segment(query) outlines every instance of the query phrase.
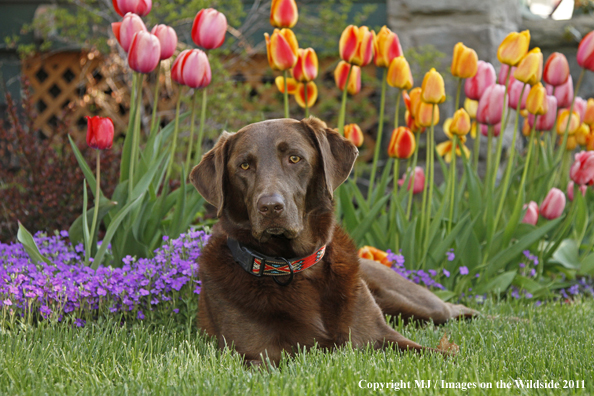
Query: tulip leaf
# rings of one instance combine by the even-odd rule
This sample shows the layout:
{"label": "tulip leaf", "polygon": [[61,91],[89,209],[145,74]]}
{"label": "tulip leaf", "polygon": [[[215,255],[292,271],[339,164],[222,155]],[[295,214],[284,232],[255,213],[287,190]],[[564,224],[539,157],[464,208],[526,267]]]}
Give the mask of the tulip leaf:
{"label": "tulip leaf", "polygon": [[457,295],[456,294],[456,293],[446,290],[439,290],[432,292],[443,301],[446,302],[450,300]]}
{"label": "tulip leaf", "polygon": [[447,250],[452,247],[454,241],[457,234],[461,232],[467,224],[470,215],[468,214],[461,219],[451,231],[451,232],[447,234],[439,244],[435,247],[431,246],[428,253],[428,258],[432,259],[436,265],[440,263],[445,255]]}
{"label": "tulip leaf", "polygon": [[346,183],[339,189],[338,193],[340,196],[341,207],[343,215],[342,221],[344,226],[349,233],[354,231],[358,223],[357,216],[351,197],[352,196],[349,190],[351,189],[351,185]]}
{"label": "tulip leaf", "polygon": [[558,248],[554,253],[550,261],[560,264],[566,268],[571,269],[580,269],[579,252],[579,247],[577,242],[573,239],[566,239],[561,242]]}
{"label": "tulip leaf", "polygon": [[[83,242],[83,227],[82,223],[83,215],[81,214],[72,224],[69,229],[69,238],[73,246]],[[107,214],[107,213],[117,205],[117,203],[109,200],[101,196],[97,221],[97,228],[99,228],[101,221]],[[94,208],[86,211],[87,221],[89,223],[91,223],[93,218]],[[97,235],[96,229],[94,235]]]}
{"label": "tulip leaf", "polygon": [[30,232],[19,221],[18,224],[17,240],[22,244],[25,250],[28,254],[33,263],[36,264],[40,262],[44,262],[48,264],[53,264],[51,260],[46,257],[42,255]]}
{"label": "tulip leaf", "polygon": [[386,195],[379,200],[364,217],[359,224],[357,228],[351,235],[352,239],[354,240],[357,245],[363,240],[363,238],[379,213],[384,207],[386,203],[390,196]]}
{"label": "tulip leaf", "polygon": [[181,172],[181,179],[182,183],[178,190],[180,190],[177,197],[176,206],[173,214],[172,221],[170,225],[169,234],[170,237],[177,237],[183,232],[182,225],[184,210],[186,202],[186,176],[184,167],[182,165]]}
{"label": "tulip leaf", "polygon": [[[81,152],[79,150],[76,144],[73,140],[69,134],[68,138],[78,163],[85,177],[93,195],[96,196],[95,187],[96,189],[96,180],[94,175]],[[103,195],[103,194],[100,190],[100,194]]]}
{"label": "tulip leaf", "polygon": [[389,158],[383,169],[380,181],[375,187],[372,193],[371,201],[373,206],[379,199],[379,198],[385,195],[388,182],[390,181],[390,177],[393,166],[394,158]]}
{"label": "tulip leaf", "polygon": [[579,272],[580,275],[594,275],[594,253],[590,253],[589,255],[585,257],[581,264]]}
{"label": "tulip leaf", "polygon": [[[480,284],[474,288],[473,292],[477,294],[481,294],[485,293],[490,292],[500,293],[505,292],[512,283],[516,275],[517,270],[513,270],[504,273],[490,280]],[[486,277],[485,279],[490,279],[490,277]]]}
{"label": "tulip leaf", "polygon": [[574,225],[575,239],[579,244],[583,240],[586,233],[589,220],[589,216],[585,198],[582,196],[581,192],[578,188],[576,193],[574,190],[574,197],[576,208],[575,207],[576,213]]}

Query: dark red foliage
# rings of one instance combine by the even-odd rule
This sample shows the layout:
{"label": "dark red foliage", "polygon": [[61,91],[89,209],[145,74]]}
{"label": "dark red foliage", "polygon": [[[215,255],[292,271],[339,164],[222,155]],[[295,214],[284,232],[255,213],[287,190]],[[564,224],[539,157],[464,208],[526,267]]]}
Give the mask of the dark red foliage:
{"label": "dark red foliage", "polygon": [[[0,119],[0,241],[5,242],[15,240],[19,221],[31,232],[40,231],[67,230],[75,219],[82,213],[83,193],[83,176],[67,137],[68,126],[66,113],[55,129],[53,136],[47,137],[33,127],[36,113],[31,103],[27,81],[24,81],[24,97],[18,108],[9,93],[6,97],[7,109],[4,119]],[[111,196],[119,178],[119,161],[121,149],[115,148],[101,152],[101,186],[106,196]],[[83,145],[79,147],[94,172],[96,160],[96,151]],[[93,203],[93,197],[89,189],[89,208]]]}

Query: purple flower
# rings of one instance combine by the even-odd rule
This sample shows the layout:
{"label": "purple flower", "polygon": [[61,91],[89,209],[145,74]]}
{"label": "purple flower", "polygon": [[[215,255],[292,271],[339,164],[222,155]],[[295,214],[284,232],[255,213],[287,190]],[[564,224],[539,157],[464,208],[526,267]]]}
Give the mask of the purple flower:
{"label": "purple flower", "polygon": [[142,320],[146,319],[145,318],[145,316],[141,310],[139,310],[137,314],[137,319]]}
{"label": "purple flower", "polygon": [[467,275],[469,272],[468,268],[465,266],[461,266],[459,269],[460,274],[463,275]]}
{"label": "purple flower", "polygon": [[456,256],[455,257],[454,249],[450,249],[447,253],[446,251],[447,260],[451,262],[452,261],[454,260]]}
{"label": "purple flower", "polygon": [[78,318],[76,318],[75,321],[75,326],[78,327],[84,327],[86,323],[86,321],[82,319]]}
{"label": "purple flower", "polygon": [[179,309],[175,308],[174,310],[173,308],[173,311],[175,314],[179,313]]}
{"label": "purple flower", "polygon": [[68,231],[64,230],[60,231],[60,236],[64,238],[67,238],[69,235]]}
{"label": "purple flower", "polygon": [[46,318],[52,313],[52,310],[48,307],[46,305],[42,305],[40,309],[40,312],[43,317]]}
{"label": "purple flower", "polygon": [[5,299],[4,301],[3,299],[3,304],[6,306],[10,306],[12,305],[12,301],[9,299]]}
{"label": "purple flower", "polygon": [[450,276],[450,272],[448,270],[444,269],[443,268],[443,273],[448,279]]}

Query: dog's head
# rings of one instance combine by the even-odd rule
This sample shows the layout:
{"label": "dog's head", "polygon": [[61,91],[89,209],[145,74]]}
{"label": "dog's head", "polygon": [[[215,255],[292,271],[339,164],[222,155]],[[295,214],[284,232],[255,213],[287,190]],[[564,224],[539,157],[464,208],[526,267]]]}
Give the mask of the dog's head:
{"label": "dog's head", "polygon": [[[232,236],[244,240],[248,234],[260,244],[276,240],[290,241],[295,251],[306,250],[318,241],[306,241],[304,237],[321,233],[313,229],[312,217],[317,217],[317,224],[322,220],[318,217],[333,212],[333,191],[349,176],[358,152],[356,147],[318,119],[310,118],[302,121],[287,119],[270,120],[249,125],[234,134],[223,133],[213,149],[206,153],[199,164],[191,171],[190,180],[205,199],[216,207],[225,231]],[[330,223],[326,228],[332,228]]]}

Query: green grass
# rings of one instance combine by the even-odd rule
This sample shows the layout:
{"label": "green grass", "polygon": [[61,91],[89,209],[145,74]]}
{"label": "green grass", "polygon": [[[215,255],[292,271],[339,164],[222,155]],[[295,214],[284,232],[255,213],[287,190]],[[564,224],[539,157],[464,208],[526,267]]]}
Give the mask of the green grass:
{"label": "green grass", "polygon": [[[121,327],[111,322],[88,324],[84,330],[61,324],[55,325],[41,324],[35,327],[0,334],[0,394],[17,395],[66,394],[150,394],[154,395],[169,394],[262,394],[266,395],[287,394],[371,394],[373,390],[358,388],[359,380],[372,382],[410,381],[413,389],[402,390],[407,394],[441,395],[466,393],[460,390],[440,389],[441,382],[491,382],[494,390],[472,390],[469,394],[594,394],[594,336],[592,328],[594,321],[594,300],[588,299],[570,305],[553,303],[538,308],[517,303],[487,303],[478,307],[484,314],[493,316],[466,322],[451,322],[443,326],[395,326],[406,336],[424,345],[436,346],[445,331],[460,348],[459,356],[445,359],[434,354],[419,355],[392,351],[355,350],[343,348],[333,352],[311,351],[283,360],[279,368],[264,370],[246,368],[237,355],[228,350],[220,351],[212,340],[204,339],[193,329],[180,329],[174,325],[162,326],[143,324]],[[549,381],[580,380],[585,382],[585,389],[504,390],[495,388],[497,381],[511,381],[515,379]],[[437,381],[437,388],[415,389],[414,380]],[[380,393],[394,393],[393,389]]]}

